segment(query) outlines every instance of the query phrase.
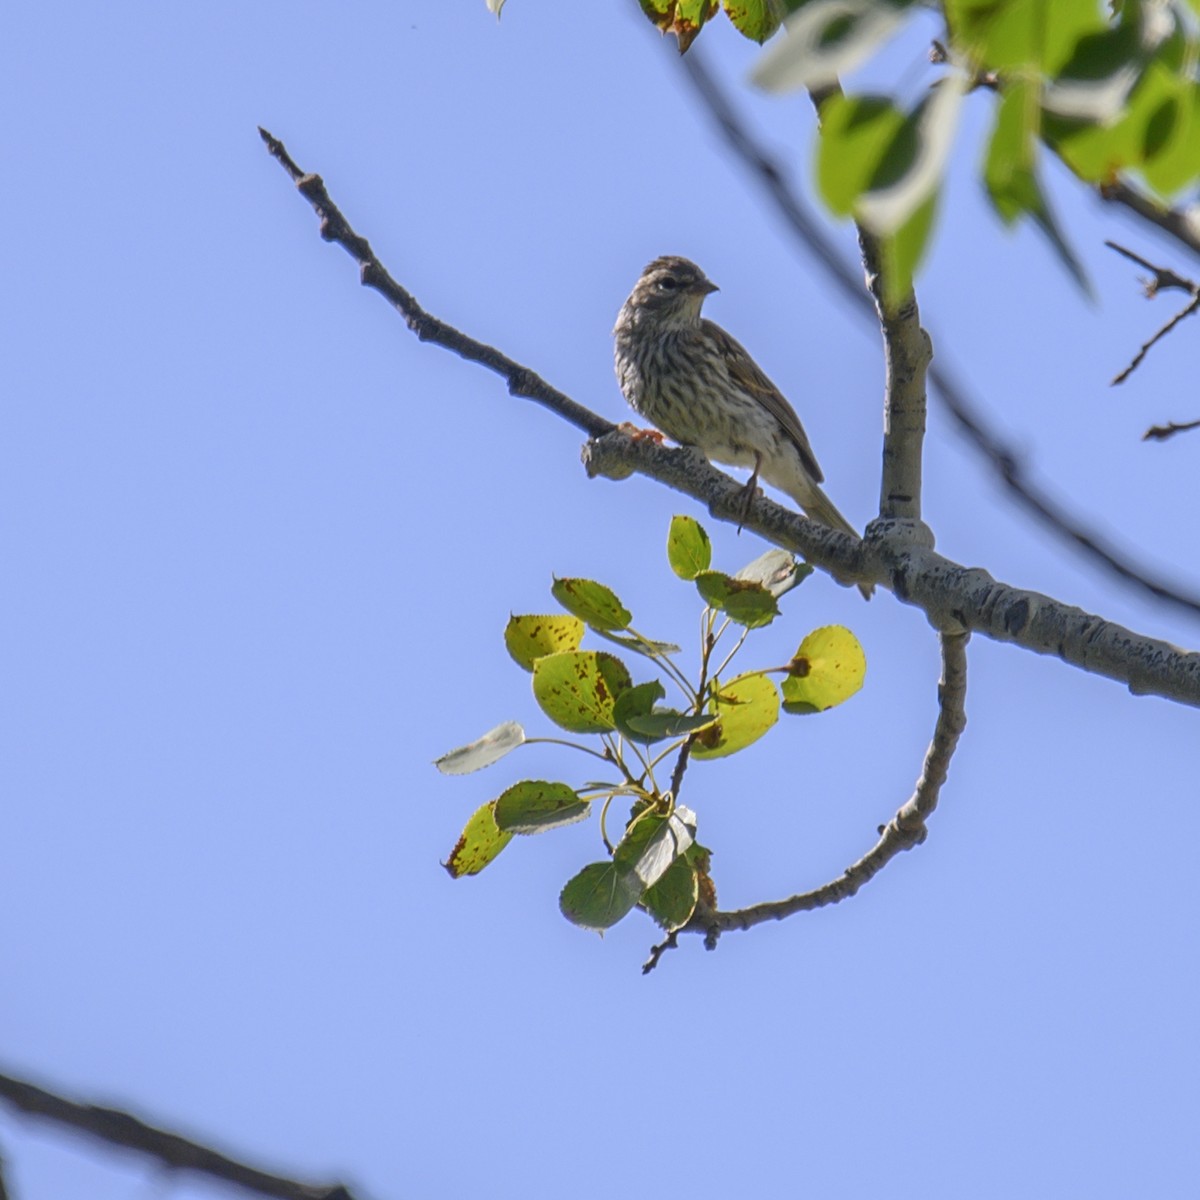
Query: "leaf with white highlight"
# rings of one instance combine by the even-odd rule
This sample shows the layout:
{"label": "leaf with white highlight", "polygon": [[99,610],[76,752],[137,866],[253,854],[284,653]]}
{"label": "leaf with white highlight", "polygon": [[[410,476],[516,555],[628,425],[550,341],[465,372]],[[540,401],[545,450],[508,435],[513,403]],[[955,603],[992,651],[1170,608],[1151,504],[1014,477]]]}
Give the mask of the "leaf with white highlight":
{"label": "leaf with white highlight", "polygon": [[[901,172],[881,186],[877,180],[858,200],[857,215],[873,232],[884,235],[894,232],[930,197],[940,184],[956,130],[962,101],[966,87],[965,76],[950,74],[941,79],[930,95],[913,114],[910,121],[915,138],[915,148]],[[892,155],[900,152],[900,139],[880,164],[881,172],[888,175]]]}
{"label": "leaf with white highlight", "polygon": [[785,38],[761,56],[750,77],[752,83],[766,91],[777,93],[827,87],[871,56],[902,20],[903,14],[897,7],[874,0],[812,0],[785,22]]}
{"label": "leaf with white highlight", "polygon": [[470,773],[492,764],[526,741],[525,734],[521,725],[513,721],[508,721],[496,727],[475,741],[441,756],[433,763],[442,774],[457,775]]}

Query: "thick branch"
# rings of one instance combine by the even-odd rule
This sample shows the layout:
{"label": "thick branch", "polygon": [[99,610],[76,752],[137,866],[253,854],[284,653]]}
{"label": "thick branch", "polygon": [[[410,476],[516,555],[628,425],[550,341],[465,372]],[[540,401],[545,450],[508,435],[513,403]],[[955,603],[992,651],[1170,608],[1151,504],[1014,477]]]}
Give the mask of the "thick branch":
{"label": "thick branch", "polygon": [[189,1171],[277,1200],[353,1200],[350,1192],[342,1185],[309,1185],[271,1174],[228,1158],[218,1152],[176,1134],[146,1124],[130,1114],[114,1109],[77,1103],[10,1076],[0,1074],[0,1100],[19,1112],[52,1122],[106,1143],[141,1153],[172,1169]]}
{"label": "thick branch", "polygon": [[699,915],[685,930],[705,933],[707,944],[712,945],[718,934],[732,930],[745,930],[769,920],[781,920],[796,913],[816,909],[852,897],[896,856],[926,840],[926,819],[936,809],[941,788],[946,779],[950,762],[966,723],[965,706],[966,682],[966,645],[969,635],[962,633],[941,634],[942,673],[939,685],[939,710],[933,737],[926,753],[922,773],[910,798],[880,831],[879,839],[867,854],[845,870],[838,878],[812,891],[734,911],[709,911]]}
{"label": "thick branch", "polygon": [[[901,303],[893,308],[886,301],[882,250],[878,238],[860,222],[856,222],[867,290],[874,304],[874,317],[883,335],[885,376],[884,405],[884,438],[879,513],[881,518],[895,522],[919,522],[921,517],[921,484],[927,403],[926,380],[932,357],[932,342],[921,324],[915,293],[911,287]],[[724,101],[701,66],[692,65],[692,74],[711,104]],[[809,93],[819,118],[824,99],[841,91],[837,84]],[[926,531],[917,531],[918,538]]]}
{"label": "thick branch", "polygon": [[860,226],[860,244],[870,292],[875,299],[877,319],[883,334],[885,371],[884,438],[880,501],[881,518],[916,522],[921,519],[921,497],[923,446],[926,424],[926,377],[932,358],[932,344],[926,331],[922,328],[915,294],[912,290],[895,311],[889,311],[884,303],[878,244]]}
{"label": "thick branch", "polygon": [[[977,403],[949,366],[935,362],[929,367],[928,378],[948,412],[1021,504],[1028,508],[1048,527],[1118,577],[1164,601],[1200,616],[1200,599],[1154,576],[1105,544],[1099,535],[1027,477],[1019,455],[986,426]],[[798,240],[824,269],[828,280],[860,315],[874,324],[876,317],[871,301],[818,222],[788,182],[779,165],[743,124],[694,48],[680,62],[736,156],[766,190],[774,206]]]}
{"label": "thick branch", "polygon": [[[907,538],[895,539],[870,527],[862,543],[835,532],[759,495],[744,516],[743,525],[773,543],[820,564],[840,578],[888,585],[899,599],[920,608],[935,627],[944,632],[968,630],[1039,653],[1054,656],[1071,665],[1124,683],[1133,694],[1153,695],[1200,707],[1200,655],[1142,635],[1044,595],[998,582],[982,569],[964,567]],[[674,450],[645,439],[634,439],[619,430],[587,444],[583,452],[589,474],[621,479],[636,471],[700,500],[717,519],[736,522],[744,511],[743,487],[691,450]]]}

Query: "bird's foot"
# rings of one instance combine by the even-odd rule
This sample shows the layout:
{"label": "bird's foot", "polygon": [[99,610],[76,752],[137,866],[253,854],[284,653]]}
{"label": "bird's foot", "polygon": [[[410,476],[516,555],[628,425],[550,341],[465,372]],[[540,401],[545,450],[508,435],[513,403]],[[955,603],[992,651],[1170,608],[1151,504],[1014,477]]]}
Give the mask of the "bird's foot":
{"label": "bird's foot", "polygon": [[657,445],[662,445],[665,437],[658,429],[643,429],[630,422],[623,422],[617,427],[621,432],[627,435],[634,441],[651,440]]}

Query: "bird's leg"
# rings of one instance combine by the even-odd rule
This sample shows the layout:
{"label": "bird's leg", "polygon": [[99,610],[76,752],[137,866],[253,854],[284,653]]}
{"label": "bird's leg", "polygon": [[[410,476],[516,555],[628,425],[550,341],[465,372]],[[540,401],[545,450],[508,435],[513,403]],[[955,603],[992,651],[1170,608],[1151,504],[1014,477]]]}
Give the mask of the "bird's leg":
{"label": "bird's leg", "polygon": [[757,482],[761,465],[762,453],[755,451],[755,467],[742,492],[742,510],[737,529],[739,534],[747,518],[756,495],[758,491]]}

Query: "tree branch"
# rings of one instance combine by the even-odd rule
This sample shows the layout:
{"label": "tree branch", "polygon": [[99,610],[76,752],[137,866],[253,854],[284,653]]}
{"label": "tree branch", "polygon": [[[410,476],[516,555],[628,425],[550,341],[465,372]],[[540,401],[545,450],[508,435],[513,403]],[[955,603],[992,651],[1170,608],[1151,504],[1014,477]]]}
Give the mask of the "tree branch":
{"label": "tree branch", "polygon": [[1099,195],[1106,201],[1122,206],[1170,235],[1195,254],[1200,255],[1200,220],[1185,211],[1162,206],[1123,181],[1117,181],[1098,187]]}
{"label": "tree branch", "polygon": [[600,436],[614,428],[613,424],[570,399],[531,371],[494,348],[467,336],[427,313],[407,290],[394,281],[375,255],[366,239],[355,233],[331,199],[320,176],[304,174],[291,158],[283,144],[260,126],[259,134],[270,152],[288,173],[320,219],[320,233],[323,239],[341,245],[359,264],[362,285],[373,288],[397,309],[420,340],[434,342],[470,361],[476,362],[506,379],[510,394],[541,404],[591,436]]}
{"label": "tree branch", "polygon": [[1000,583],[982,569],[964,567],[906,538],[895,539],[871,526],[862,542],[828,529],[759,495],[746,512],[742,485],[710,465],[699,453],[689,449],[672,449],[616,431],[584,446],[585,461],[589,474],[621,479],[636,471],[701,501],[715,518],[735,523],[744,512],[743,525],[769,541],[821,565],[839,577],[858,582],[879,582],[891,588],[898,599],[921,609],[934,627],[944,632],[970,631],[1057,658],[1071,665],[1124,683],[1133,694],[1155,695],[1192,706],[1200,706],[1200,655],[1144,636],[1045,595]]}
{"label": "tree branch", "polygon": [[[297,181],[302,194],[322,197],[315,206],[331,239],[359,248],[351,251],[377,277],[389,278],[388,297],[420,334],[496,371],[510,380],[510,392],[531,397],[593,435],[583,450],[588,473],[621,480],[636,471],[703,501],[716,518],[742,524],[772,542],[805,557],[850,582],[885,583],[903,601],[921,608],[935,627],[945,632],[971,630],[1045,654],[1124,683],[1136,694],[1153,694],[1191,705],[1200,705],[1200,656],[1143,636],[1045,596],[999,583],[982,570],[962,567],[908,537],[893,537],[883,521],[860,542],[758,496],[746,512],[743,486],[712,467],[702,455],[692,449],[670,449],[649,438],[634,439],[551,387],[532,372],[481,344],[424,312],[390,277],[338,212],[333,226],[328,225],[335,210],[317,176],[301,175],[277,140],[264,132],[264,140]],[[522,383],[520,391],[513,387],[513,372]]]}
{"label": "tree branch", "polygon": [[19,1112],[63,1126],[110,1145],[132,1150],[156,1160],[168,1168],[196,1173],[277,1200],[354,1200],[350,1192],[343,1185],[310,1185],[268,1173],[229,1158],[218,1152],[174,1133],[154,1127],[123,1111],[75,1102],[13,1077],[0,1074],[0,1100]]}
{"label": "tree branch", "polygon": [[939,710],[931,743],[927,750],[922,771],[911,797],[879,832],[879,839],[870,851],[832,881],[816,889],[784,899],[731,911],[709,911],[698,914],[683,930],[704,933],[710,949],[721,932],[747,929],[770,920],[780,920],[802,911],[810,911],[852,897],[896,856],[926,840],[926,820],[936,807],[959,738],[965,727],[966,649],[968,633],[945,633],[941,634],[942,673],[939,685]]}
{"label": "tree branch", "polygon": [[1189,431],[1200,427],[1200,420],[1195,420],[1190,422],[1182,423],[1169,422],[1165,425],[1151,426],[1142,436],[1142,441],[1149,440],[1165,441],[1179,433]]}
{"label": "tree branch", "polygon": [[1164,290],[1183,290],[1192,297],[1191,302],[1171,318],[1147,341],[1141,347],[1130,363],[1112,379],[1111,385],[1117,385],[1125,381],[1141,363],[1154,345],[1173,330],[1183,319],[1200,309],[1200,286],[1195,281],[1185,278],[1168,268],[1156,266],[1132,251],[1108,239],[1105,244],[1123,256],[1152,272],[1151,278],[1143,281],[1146,298],[1151,299]]}
{"label": "tree branch", "polygon": [[[1056,534],[1074,544],[1083,554],[1126,582],[1195,616],[1200,616],[1200,599],[1154,576],[1105,543],[1103,538],[1029,479],[1017,453],[986,426],[978,405],[950,367],[933,361],[927,375],[948,412],[1017,499]],[[854,272],[844,262],[796,191],[790,187],[781,168],[735,113],[730,103],[694,48],[679,61],[738,160],[762,184],[787,227],[824,269],[828,279],[859,314],[875,323],[874,306],[861,289]]]}

